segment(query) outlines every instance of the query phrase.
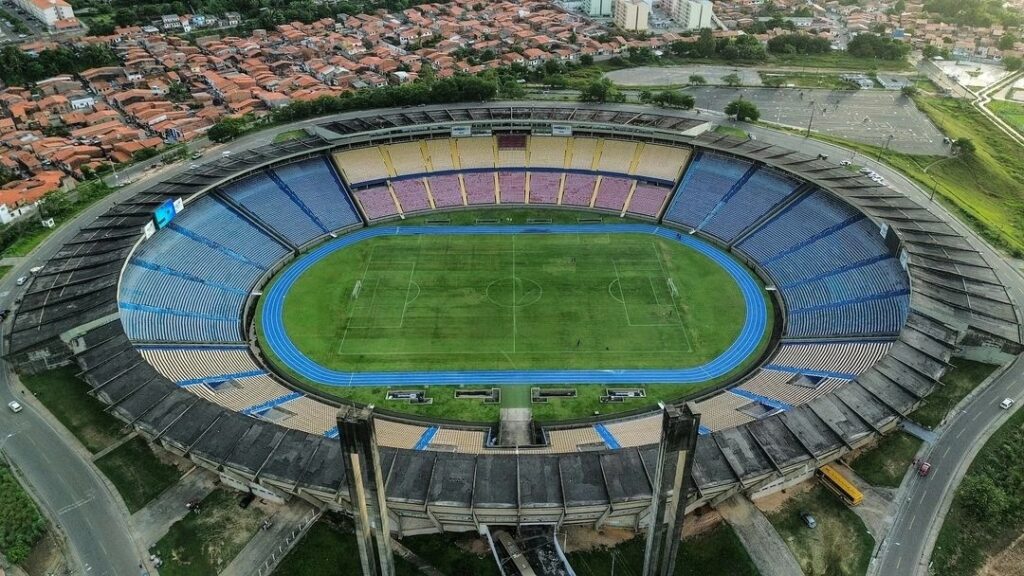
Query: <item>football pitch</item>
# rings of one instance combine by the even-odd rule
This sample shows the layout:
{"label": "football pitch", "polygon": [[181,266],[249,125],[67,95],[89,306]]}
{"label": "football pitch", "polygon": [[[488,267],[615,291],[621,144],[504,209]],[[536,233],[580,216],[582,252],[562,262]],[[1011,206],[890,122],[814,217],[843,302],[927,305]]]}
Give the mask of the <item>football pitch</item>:
{"label": "football pitch", "polygon": [[283,326],[298,350],[323,367],[341,371],[595,369],[680,368],[700,365],[722,354],[740,333],[745,319],[744,296],[729,274],[710,258],[685,245],[648,234],[555,234],[539,234],[379,236],[331,253],[303,273],[286,293],[282,313]]}

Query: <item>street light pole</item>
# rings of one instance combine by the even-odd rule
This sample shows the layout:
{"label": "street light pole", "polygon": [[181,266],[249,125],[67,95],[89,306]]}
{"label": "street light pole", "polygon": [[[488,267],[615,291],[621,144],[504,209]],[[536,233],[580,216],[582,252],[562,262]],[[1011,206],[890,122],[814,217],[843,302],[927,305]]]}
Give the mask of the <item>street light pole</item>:
{"label": "street light pole", "polygon": [[809,137],[811,132],[816,106],[816,102],[813,100],[810,102],[811,112],[806,132],[805,137]]}

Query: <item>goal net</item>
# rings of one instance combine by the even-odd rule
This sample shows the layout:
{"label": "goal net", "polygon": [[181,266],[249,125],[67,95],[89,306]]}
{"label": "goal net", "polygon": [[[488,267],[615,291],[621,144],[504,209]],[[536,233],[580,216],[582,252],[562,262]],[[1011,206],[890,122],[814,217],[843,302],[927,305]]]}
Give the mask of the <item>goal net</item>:
{"label": "goal net", "polygon": [[677,288],[672,278],[667,278],[667,282],[668,288],[673,299],[678,299],[679,293]]}

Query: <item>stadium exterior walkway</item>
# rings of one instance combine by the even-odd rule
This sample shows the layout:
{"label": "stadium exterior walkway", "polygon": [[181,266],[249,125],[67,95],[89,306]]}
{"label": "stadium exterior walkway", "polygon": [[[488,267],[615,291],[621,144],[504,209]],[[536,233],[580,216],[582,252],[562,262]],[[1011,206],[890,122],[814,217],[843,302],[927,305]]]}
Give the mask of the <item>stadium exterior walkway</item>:
{"label": "stadium exterior walkway", "polygon": [[719,505],[717,509],[733,528],[762,576],[801,576],[803,572],[799,564],[784,541],[767,519],[745,496],[737,495]]}

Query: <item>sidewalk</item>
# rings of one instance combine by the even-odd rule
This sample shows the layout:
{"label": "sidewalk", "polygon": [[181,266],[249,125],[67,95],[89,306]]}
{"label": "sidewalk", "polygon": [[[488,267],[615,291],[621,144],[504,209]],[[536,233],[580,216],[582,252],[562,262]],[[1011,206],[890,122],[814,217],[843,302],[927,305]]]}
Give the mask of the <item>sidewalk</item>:
{"label": "sidewalk", "polygon": [[786,544],[764,515],[744,495],[737,495],[719,505],[717,509],[733,528],[762,576],[802,576],[802,569]]}
{"label": "sidewalk", "polygon": [[197,467],[187,473],[176,483],[131,516],[130,523],[137,539],[148,548],[161,539],[173,524],[186,516],[189,512],[184,503],[193,499],[202,499],[214,489],[217,478],[216,474]]}
{"label": "sidewalk", "polygon": [[[266,530],[259,530],[236,557],[219,575],[224,576],[254,576],[259,574],[262,566],[281,545],[286,544],[286,540],[292,532],[301,526],[303,520],[313,513],[313,506],[297,498],[285,504],[277,507],[271,518],[273,526]],[[292,543],[280,553],[286,554]]]}

